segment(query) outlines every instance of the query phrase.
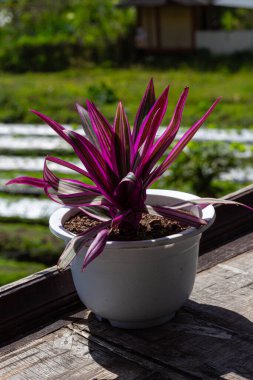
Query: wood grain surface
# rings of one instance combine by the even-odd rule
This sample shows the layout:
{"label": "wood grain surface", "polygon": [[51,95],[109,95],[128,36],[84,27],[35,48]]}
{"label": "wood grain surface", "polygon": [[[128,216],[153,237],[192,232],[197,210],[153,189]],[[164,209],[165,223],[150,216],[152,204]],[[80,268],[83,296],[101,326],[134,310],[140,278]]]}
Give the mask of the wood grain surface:
{"label": "wood grain surface", "polygon": [[157,328],[138,330],[122,330],[112,327],[106,322],[98,322],[92,313],[84,310],[75,315],[69,316],[69,324],[63,327],[55,326],[53,331],[39,338],[35,336],[14,343],[4,348],[0,358],[0,380],[74,379],[93,380],[117,379],[122,380],[142,379],[153,380],[157,379],[188,380],[206,379],[253,380],[253,250],[231,259],[218,264],[214,267],[198,274],[191,298],[171,321]]}

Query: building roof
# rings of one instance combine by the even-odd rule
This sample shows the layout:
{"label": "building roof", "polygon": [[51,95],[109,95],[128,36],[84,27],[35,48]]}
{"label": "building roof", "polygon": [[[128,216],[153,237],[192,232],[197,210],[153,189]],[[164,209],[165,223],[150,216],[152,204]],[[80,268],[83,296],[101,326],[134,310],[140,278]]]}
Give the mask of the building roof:
{"label": "building roof", "polygon": [[215,0],[214,3],[214,5],[219,6],[229,7],[233,7],[244,8],[253,9],[253,1],[251,0]]}
{"label": "building roof", "polygon": [[119,4],[121,5],[119,6],[159,6],[171,3],[192,6],[201,5],[206,6],[210,5],[217,6],[231,7],[242,8],[253,9],[253,0],[121,0]]}

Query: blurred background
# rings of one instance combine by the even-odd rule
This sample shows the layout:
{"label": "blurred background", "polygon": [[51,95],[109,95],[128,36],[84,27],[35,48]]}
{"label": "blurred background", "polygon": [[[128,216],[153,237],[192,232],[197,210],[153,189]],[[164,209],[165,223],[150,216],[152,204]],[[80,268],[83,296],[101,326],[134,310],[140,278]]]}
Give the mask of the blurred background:
{"label": "blurred background", "polygon": [[[186,85],[191,87],[182,122],[182,131],[199,119],[217,97],[222,96],[222,101],[203,127],[167,173],[154,185],[158,188],[168,188],[196,193],[201,196],[221,196],[253,182],[252,160],[253,118],[253,5],[251,0],[177,0],[173,1],[165,0],[56,0],[52,2],[48,0],[0,0],[0,242],[0,286],[54,264],[63,248],[62,242],[53,237],[48,230],[48,217],[57,206],[47,199],[40,190],[21,186],[4,187],[7,180],[20,175],[41,176],[45,154],[55,155],[74,162],[78,161],[67,145],[63,142],[29,110],[36,109],[60,123],[75,129],[80,129],[80,121],[75,110],[75,102],[85,105],[85,99],[93,100],[109,121],[113,122],[117,101],[122,100],[131,124],[132,124],[147,83],[153,76],[157,95],[170,83],[171,87],[168,111],[162,125],[167,126],[180,93]],[[58,166],[54,172],[64,177],[74,177],[73,173],[61,172]]]}

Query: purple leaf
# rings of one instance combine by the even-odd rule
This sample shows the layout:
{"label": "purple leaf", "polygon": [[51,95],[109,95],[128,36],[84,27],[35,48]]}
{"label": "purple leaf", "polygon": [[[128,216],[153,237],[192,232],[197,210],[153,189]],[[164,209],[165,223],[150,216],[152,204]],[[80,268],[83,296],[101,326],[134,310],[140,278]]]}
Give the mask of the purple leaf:
{"label": "purple leaf", "polygon": [[76,150],[80,158],[81,159],[90,175],[90,176],[93,181],[98,187],[102,194],[103,194],[110,199],[111,189],[114,187],[113,182],[115,179],[115,175],[109,167],[104,159],[98,149],[91,144],[86,138],[72,131],[68,131],[67,133],[72,140]]}
{"label": "purple leaf", "polygon": [[131,229],[138,229],[140,220],[141,220],[142,215],[142,211],[146,211],[145,206],[141,207],[143,208],[133,209],[135,208],[129,208],[125,210],[123,210],[118,213],[113,218],[112,225],[113,227],[117,227],[123,224],[130,226],[131,226]]}
{"label": "purple leaf", "polygon": [[53,162],[57,164],[68,168],[90,179],[90,174],[86,171],[71,163],[63,160],[59,158],[51,156],[47,156],[46,159],[48,161]]}
{"label": "purple leaf", "polygon": [[46,186],[46,182],[42,179],[35,178],[26,176],[20,176],[22,177],[18,177],[7,182],[6,185],[15,184],[21,184],[28,185],[40,188],[44,188]]}
{"label": "purple leaf", "polygon": [[61,179],[56,176],[49,168],[47,164],[48,157],[47,159],[46,157],[44,164],[44,168],[43,172],[44,180],[48,185],[58,192],[62,194],[70,194],[74,192],[87,191],[91,192],[97,196],[98,192],[97,188],[93,186],[87,185],[83,183],[80,181],[75,180]]}
{"label": "purple leaf", "polygon": [[[38,116],[54,129],[58,134],[72,146],[75,152],[85,167],[87,163],[87,154],[85,154],[86,147],[83,146],[85,145],[89,145],[90,149],[93,149],[95,156],[99,156],[100,154],[97,148],[90,143],[87,139],[75,132],[70,130],[65,129],[65,128],[53,120],[37,111],[33,110],[30,110]],[[82,146],[80,150],[79,144],[80,140],[82,141]],[[84,151],[83,153],[82,149],[83,147]],[[87,168],[89,172],[91,171]]]}
{"label": "purple leaf", "polygon": [[160,137],[152,148],[150,152],[147,153],[138,171],[137,176],[142,175],[143,178],[150,172],[153,167],[162,156],[167,149],[173,141],[179,129],[181,123],[183,110],[187,97],[189,90],[187,86],[181,95],[174,112],[173,116],[169,125],[164,132]]}
{"label": "purple leaf", "polygon": [[87,100],[87,107],[94,130],[97,131],[96,135],[101,137],[102,139],[106,141],[108,145],[110,145],[111,137],[112,139],[113,130],[112,126],[110,124],[106,119],[100,112],[96,107],[94,104]]}
{"label": "purple leaf", "polygon": [[64,127],[55,121],[51,119],[45,115],[35,110],[31,110],[31,112],[32,112],[42,119],[45,122],[58,134],[66,141],[70,144],[71,144],[72,146],[71,141],[65,132],[66,130]]}
{"label": "purple leaf", "polygon": [[163,118],[167,108],[169,87],[167,87],[160,96],[150,110],[147,116],[141,125],[134,145],[136,152],[148,138],[148,146],[153,142],[157,131]]}
{"label": "purple leaf", "polygon": [[95,258],[101,254],[104,249],[105,246],[108,239],[109,231],[108,229],[104,229],[100,231],[92,242],[85,256],[82,268],[82,271],[84,271],[88,264],[90,264]]}
{"label": "purple leaf", "polygon": [[148,113],[152,107],[155,102],[155,93],[154,88],[153,79],[151,79],[148,85],[144,95],[141,102],[135,119],[133,131],[133,141],[135,142],[139,132],[140,127],[145,117]]}
{"label": "purple leaf", "polygon": [[145,184],[149,185],[162,175],[168,168],[171,164],[177,157],[191,139],[202,125],[213,110],[221,99],[222,98],[218,98],[204,115],[201,119],[188,130],[178,142],[160,166],[147,178]]}
{"label": "purple leaf", "polygon": [[101,149],[100,148],[97,136],[94,130],[88,113],[87,110],[77,103],[76,106],[78,113],[80,117],[81,121],[85,134],[85,135],[90,142],[99,149]]}
{"label": "purple leaf", "polygon": [[81,250],[85,244],[86,243],[90,240],[95,237],[97,233],[102,230],[109,226],[112,222],[104,222],[87,230],[80,234],[72,238],[66,246],[58,261],[57,266],[58,270],[61,271],[65,269],[71,262],[74,258]]}
{"label": "purple leaf", "polygon": [[116,164],[117,172],[120,178],[123,178],[130,170],[131,161],[133,145],[129,123],[123,107],[121,102],[119,102],[116,113],[114,123],[113,147],[114,149],[112,153],[112,161]]}
{"label": "purple leaf", "polygon": [[[92,191],[92,189],[86,187],[86,185],[81,182],[70,182],[67,180],[58,178],[49,168],[47,165],[47,159],[45,159],[43,174],[45,183],[58,192],[64,194],[70,194],[74,192],[87,190]],[[95,192],[97,195],[96,187],[95,189],[94,188]]]}
{"label": "purple leaf", "polygon": [[[45,184],[48,184],[45,188],[45,193],[53,200],[58,203],[66,205],[75,206],[85,205],[94,202],[101,204],[102,199],[103,199],[100,195],[100,193],[96,187],[88,185],[76,180],[62,179],[58,178],[47,166],[47,159],[45,159],[44,170],[43,172]],[[49,193],[50,186],[56,193]]]}
{"label": "purple leaf", "polygon": [[160,125],[165,113],[167,108],[169,87],[167,87],[162,94],[158,99],[150,111],[148,115],[145,120],[141,126],[138,136],[135,143],[135,155],[133,159],[133,163],[132,170],[136,173],[137,177],[140,177],[143,169],[143,166],[150,154],[155,137],[158,129]]}
{"label": "purple leaf", "polygon": [[116,188],[114,192],[114,196],[117,200],[117,202],[121,209],[129,208],[130,209],[135,208],[139,208],[144,206],[144,201],[145,201],[142,183],[142,179],[137,179],[134,173],[130,172],[127,176],[123,178]]}
{"label": "purple leaf", "polygon": [[112,127],[102,114],[100,113],[93,103],[92,103],[87,100],[87,106],[89,114],[93,129],[98,139],[100,148],[104,158],[105,158],[109,166],[111,167],[111,162],[110,158],[111,146],[113,131]]}
{"label": "purple leaf", "polygon": [[[139,147],[133,158],[132,166],[132,170],[137,173],[136,174],[139,178],[144,164],[146,161],[147,157],[149,157],[150,152],[155,136],[151,131],[152,131],[152,126],[150,128],[150,132],[147,137],[146,141]],[[155,126],[156,122],[156,118],[159,117],[159,108],[156,113],[153,116],[153,120],[151,121],[151,125],[154,124]],[[153,131],[156,135],[156,130],[153,129]]]}

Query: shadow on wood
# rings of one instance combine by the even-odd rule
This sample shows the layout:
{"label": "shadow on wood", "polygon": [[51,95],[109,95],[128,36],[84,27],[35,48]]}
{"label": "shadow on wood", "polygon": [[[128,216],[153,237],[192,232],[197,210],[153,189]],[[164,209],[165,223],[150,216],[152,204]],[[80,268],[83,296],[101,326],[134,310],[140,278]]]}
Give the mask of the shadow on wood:
{"label": "shadow on wood", "polygon": [[[139,366],[149,369],[151,375],[159,374],[163,379],[217,379],[224,375],[233,374],[249,379],[253,379],[252,364],[253,323],[239,314],[223,308],[211,305],[188,301],[186,305],[178,312],[173,320],[157,328],[138,330],[121,330],[111,327],[108,322],[98,322],[93,314],[85,310],[84,319],[74,319],[72,324],[73,334],[78,334],[88,339],[89,353],[97,363],[113,373],[118,375],[117,379],[121,378],[118,363],[123,359],[129,360]],[[113,355],[114,360],[106,360],[109,352]],[[115,358],[115,353],[119,358],[119,362]]]}

